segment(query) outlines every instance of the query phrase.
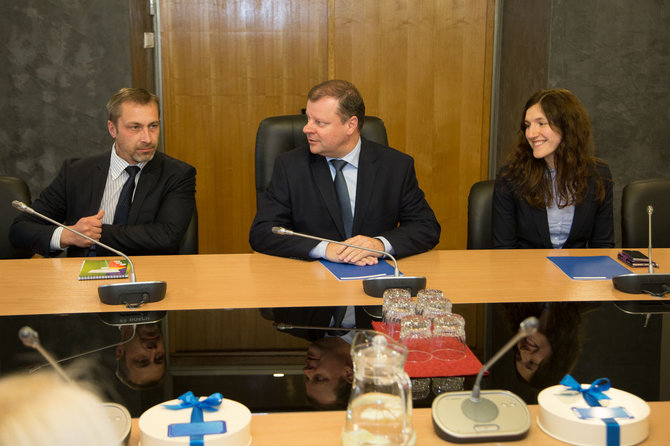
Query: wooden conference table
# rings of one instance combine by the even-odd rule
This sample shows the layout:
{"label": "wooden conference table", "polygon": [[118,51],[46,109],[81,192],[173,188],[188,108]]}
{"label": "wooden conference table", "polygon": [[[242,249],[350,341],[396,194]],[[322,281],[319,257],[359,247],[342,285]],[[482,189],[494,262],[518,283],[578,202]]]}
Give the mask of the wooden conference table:
{"label": "wooden conference table", "polygon": [[[331,411],[329,412],[301,412],[254,415],[252,419],[251,430],[253,446],[275,445],[310,446],[316,444],[324,446],[339,446],[341,430],[344,424],[345,411]],[[666,421],[670,415],[670,402],[649,402],[651,409],[649,423],[650,435],[643,444],[647,446],[666,446],[670,437],[670,425]],[[413,410],[413,423],[417,437],[417,445],[426,446],[451,444],[439,438],[433,430],[430,408]],[[536,420],[539,406],[529,406],[532,418],[531,428],[527,437],[523,440],[503,443],[483,443],[492,445],[533,446],[557,446],[566,444],[547,435],[538,426]],[[138,446],[140,434],[136,418],[133,424],[129,446]]]}
{"label": "wooden conference table", "polygon": [[[320,263],[281,258],[255,253],[249,254],[193,255],[187,256],[133,256],[138,281],[162,280],[168,283],[165,300],[144,305],[143,310],[176,310],[349,305],[379,305],[381,299],[365,296],[360,281],[338,281]],[[647,295],[625,294],[614,289],[611,280],[572,280],[550,261],[546,256],[584,256],[605,255],[616,258],[617,249],[571,249],[567,250],[436,250],[399,260],[399,268],[404,274],[426,276],[428,287],[440,289],[455,303],[487,303],[510,302],[650,300],[657,299]],[[0,260],[0,315],[14,315],[111,312],[124,311],[126,307],[105,305],[99,302],[96,288],[101,284],[114,282],[110,280],[77,281],[82,258]],[[666,273],[670,271],[670,249],[655,249],[654,259],[661,267],[656,271]],[[647,272],[637,267],[636,272]]]}

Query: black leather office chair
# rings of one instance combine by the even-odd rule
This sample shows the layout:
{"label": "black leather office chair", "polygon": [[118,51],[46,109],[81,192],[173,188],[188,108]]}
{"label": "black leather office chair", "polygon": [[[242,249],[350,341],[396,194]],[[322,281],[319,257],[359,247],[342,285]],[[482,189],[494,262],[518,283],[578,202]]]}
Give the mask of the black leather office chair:
{"label": "black leather office chair", "polygon": [[14,200],[18,200],[30,205],[31,203],[30,191],[26,183],[21,179],[9,176],[0,176],[0,259],[30,258],[33,254],[31,251],[19,250],[12,246],[8,238],[9,228],[14,218],[18,215],[20,211],[14,209],[11,203]]}
{"label": "black leather office chair", "polygon": [[468,220],[467,249],[493,249],[492,234],[492,200],[495,180],[486,180],[475,183],[471,188],[468,199]]}
{"label": "black leather office chair", "polygon": [[648,220],[647,205],[653,205],[652,224],[652,247],[665,248],[670,247],[670,233],[667,229],[670,221],[670,178],[663,178],[630,182],[623,190],[621,211],[622,219],[622,247],[627,248],[642,248],[648,246]]}
{"label": "black leather office chair", "polygon": [[[666,248],[670,247],[670,233],[667,229],[670,218],[670,178],[634,181],[623,187],[621,212],[622,220],[622,248],[645,248],[649,244],[648,220],[647,205],[653,205],[652,224],[652,247]],[[670,303],[665,301],[654,301],[646,302],[632,301],[630,302],[616,302],[614,305],[623,312],[634,315],[641,315],[645,318],[643,324],[645,328],[653,314],[664,314],[670,312]]]}
{"label": "black leather office chair", "polygon": [[187,254],[199,254],[198,241],[198,220],[197,207],[194,207],[194,212],[192,218],[185,234],[179,246],[178,254],[184,255]]}
{"label": "black leather office chair", "polygon": [[[282,153],[307,144],[307,139],[302,130],[307,121],[306,115],[286,115],[265,118],[259,125],[256,137],[255,152],[255,167],[257,204],[270,182],[276,157]],[[361,133],[364,138],[388,146],[386,131],[383,121],[377,117],[366,115]]]}

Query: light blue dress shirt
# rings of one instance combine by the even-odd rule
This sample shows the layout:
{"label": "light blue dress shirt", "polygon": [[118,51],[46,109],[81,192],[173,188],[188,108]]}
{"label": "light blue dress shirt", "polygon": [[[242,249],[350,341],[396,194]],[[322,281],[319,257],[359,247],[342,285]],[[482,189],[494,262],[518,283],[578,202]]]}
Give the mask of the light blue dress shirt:
{"label": "light blue dress shirt", "polygon": [[554,197],[550,206],[546,208],[547,214],[550,237],[551,242],[554,249],[562,248],[568,237],[570,232],[574,216],[575,206],[572,205],[559,208],[557,203],[556,182],[556,170],[550,168],[549,172],[552,182],[552,187],[554,191]]}

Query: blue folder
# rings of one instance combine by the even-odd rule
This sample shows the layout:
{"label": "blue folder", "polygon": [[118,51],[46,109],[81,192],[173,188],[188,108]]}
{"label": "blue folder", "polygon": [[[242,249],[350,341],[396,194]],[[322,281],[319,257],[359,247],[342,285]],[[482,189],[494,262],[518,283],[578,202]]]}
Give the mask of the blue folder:
{"label": "blue folder", "polygon": [[337,263],[324,260],[318,260],[339,280],[357,280],[390,275],[394,275],[394,267],[382,259],[376,265],[360,266],[343,263]]}
{"label": "blue folder", "polygon": [[564,273],[574,280],[608,280],[617,275],[633,273],[610,256],[585,256],[581,257],[575,256],[549,256],[547,258],[560,268]]}

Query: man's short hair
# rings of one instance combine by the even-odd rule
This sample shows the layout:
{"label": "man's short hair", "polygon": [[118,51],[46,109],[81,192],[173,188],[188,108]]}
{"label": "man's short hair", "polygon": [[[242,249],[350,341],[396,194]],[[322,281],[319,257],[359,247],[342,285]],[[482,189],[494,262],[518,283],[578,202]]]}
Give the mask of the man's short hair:
{"label": "man's short hair", "polygon": [[116,125],[121,113],[121,105],[126,102],[130,102],[142,105],[146,105],[152,102],[156,104],[157,108],[160,113],[160,106],[158,97],[152,93],[143,88],[126,87],[119,90],[110,98],[106,105],[107,110],[109,114],[109,120]]}
{"label": "man's short hair", "polygon": [[362,129],[364,123],[365,109],[365,105],[362,97],[359,92],[353,84],[344,80],[328,80],[313,87],[308,94],[308,100],[313,102],[325,97],[332,97],[338,100],[339,104],[337,112],[343,123],[352,116],[358,117],[358,131]]}

